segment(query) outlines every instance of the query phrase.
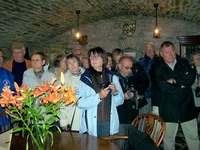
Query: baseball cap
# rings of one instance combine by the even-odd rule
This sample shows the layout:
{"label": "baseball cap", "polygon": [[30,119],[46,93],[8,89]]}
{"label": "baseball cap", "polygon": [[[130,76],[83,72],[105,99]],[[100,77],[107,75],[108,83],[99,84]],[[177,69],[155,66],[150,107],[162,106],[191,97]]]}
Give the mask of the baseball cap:
{"label": "baseball cap", "polygon": [[76,47],[75,50],[81,50],[81,48],[80,47]]}
{"label": "baseball cap", "polygon": [[88,57],[88,50],[81,50],[81,56],[84,57]]}
{"label": "baseball cap", "polygon": [[23,43],[21,42],[14,42],[12,45],[12,50],[17,49],[25,49],[25,47]]}

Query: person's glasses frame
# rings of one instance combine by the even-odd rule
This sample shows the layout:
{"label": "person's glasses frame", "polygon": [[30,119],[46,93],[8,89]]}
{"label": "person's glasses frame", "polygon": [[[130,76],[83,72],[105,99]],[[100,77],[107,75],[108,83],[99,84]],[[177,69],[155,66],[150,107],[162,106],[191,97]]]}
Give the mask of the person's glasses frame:
{"label": "person's glasses frame", "polygon": [[99,56],[101,55],[96,55],[94,56],[90,56],[89,59],[92,60],[97,59],[97,60],[103,57]]}
{"label": "person's glasses frame", "polygon": [[31,62],[37,62],[42,61],[42,59],[31,59]]}
{"label": "person's glasses frame", "polygon": [[128,67],[123,65],[124,64],[120,64],[127,70],[130,70],[128,69],[132,70],[132,67]]}
{"label": "person's glasses frame", "polygon": [[19,52],[13,52],[12,54],[16,55],[19,54],[23,54],[24,52],[24,50],[23,50]]}

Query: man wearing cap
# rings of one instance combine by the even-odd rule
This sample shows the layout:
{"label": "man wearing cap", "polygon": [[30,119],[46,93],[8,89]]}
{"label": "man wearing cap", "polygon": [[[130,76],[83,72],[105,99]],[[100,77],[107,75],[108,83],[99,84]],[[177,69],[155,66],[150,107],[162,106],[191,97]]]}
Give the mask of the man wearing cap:
{"label": "man wearing cap", "polygon": [[74,54],[80,59],[81,53],[81,48],[80,47],[76,47],[72,52]]}
{"label": "man wearing cap", "polygon": [[12,45],[12,49],[13,59],[8,60],[7,62],[3,64],[3,67],[10,71],[14,75],[15,83],[16,81],[18,85],[21,86],[22,82],[23,75],[24,71],[32,67],[31,62],[28,60],[24,58],[25,52],[26,54],[25,48],[23,43],[19,42],[14,42]]}
{"label": "man wearing cap", "polygon": [[82,50],[81,53],[80,60],[84,69],[85,69],[89,68],[89,64],[88,55],[88,50]]}

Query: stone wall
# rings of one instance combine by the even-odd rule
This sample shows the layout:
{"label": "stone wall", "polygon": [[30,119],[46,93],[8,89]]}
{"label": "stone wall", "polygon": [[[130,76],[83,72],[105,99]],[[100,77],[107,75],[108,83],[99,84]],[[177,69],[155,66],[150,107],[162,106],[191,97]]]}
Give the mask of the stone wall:
{"label": "stone wall", "polygon": [[[161,38],[159,39],[153,38],[153,32],[155,25],[155,18],[145,17],[130,18],[122,17],[117,18],[112,18],[109,20],[103,20],[89,24],[80,26],[81,31],[83,35],[88,35],[88,44],[84,45],[80,45],[74,38],[73,33],[72,35],[73,30],[68,31],[56,37],[57,42],[51,44],[51,46],[44,51],[52,52],[56,50],[60,51],[60,53],[69,52],[76,47],[80,47],[83,49],[89,49],[94,47],[99,46],[103,47],[106,51],[111,52],[114,48],[129,49],[136,51],[139,55],[143,55],[143,51],[145,46],[148,42],[152,42],[156,44],[156,49],[159,50],[160,45],[163,41],[168,40],[175,44],[177,53],[179,54],[179,44],[176,36],[200,35],[200,23],[196,23],[178,20],[167,18],[158,18],[158,25],[160,29],[161,33]],[[135,20],[136,22],[136,30],[134,34],[130,37],[124,34],[122,26],[122,22],[126,19]]]}
{"label": "stone wall", "polygon": [[[200,35],[200,23],[196,23],[168,18],[158,18],[158,25],[160,29],[161,33],[161,38],[159,39],[153,38],[153,32],[155,25],[155,18],[138,16],[136,17],[128,17],[124,16],[116,18],[112,18],[109,20],[100,20],[100,21],[80,26],[80,29],[83,34],[88,36],[88,44],[84,45],[80,45],[74,38],[73,33],[72,35],[73,30],[68,31],[62,34],[55,37],[54,41],[49,42],[49,45],[46,45],[46,47],[28,48],[30,53],[35,50],[44,51],[53,59],[57,54],[64,53],[69,53],[76,47],[80,47],[83,49],[89,49],[94,47],[99,46],[103,47],[106,51],[111,52],[115,48],[130,49],[138,54],[137,59],[143,55],[143,51],[145,46],[148,42],[154,42],[158,51],[160,45],[163,41],[168,40],[175,44],[177,53],[179,54],[179,44],[176,36]],[[122,26],[122,22],[126,19],[135,20],[136,22],[136,30],[134,34],[130,37],[124,34]]]}

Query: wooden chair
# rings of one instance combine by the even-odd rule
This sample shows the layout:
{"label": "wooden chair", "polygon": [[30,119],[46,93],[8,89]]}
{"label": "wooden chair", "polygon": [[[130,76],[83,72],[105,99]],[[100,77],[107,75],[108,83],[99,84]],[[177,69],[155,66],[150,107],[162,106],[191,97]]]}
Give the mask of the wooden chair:
{"label": "wooden chair", "polygon": [[[166,131],[166,125],[162,118],[156,115],[148,113],[149,114],[143,114],[138,116],[133,120],[132,125],[134,125],[139,131],[144,132],[152,138],[156,146],[159,147],[165,135]],[[128,136],[117,135],[115,136],[103,137],[102,139],[111,141],[116,140],[127,140],[128,138]]]}
{"label": "wooden chair", "polygon": [[117,140],[128,140],[128,136],[123,135],[125,136],[121,135],[114,135],[116,136],[112,136],[102,137],[102,139],[110,141]]}
{"label": "wooden chair", "polygon": [[133,120],[132,125],[134,125],[139,131],[144,132],[152,138],[156,146],[159,147],[165,135],[166,131],[166,124],[161,117],[154,114],[147,113],[149,114],[143,114],[138,116]]}
{"label": "wooden chair", "polygon": [[10,121],[6,115],[5,111],[1,112],[0,113],[0,124],[1,122],[0,127],[0,148],[1,150],[6,149],[10,149],[11,140],[12,138],[12,129]]}
{"label": "wooden chair", "polygon": [[7,116],[6,112],[3,110],[4,111],[0,112],[0,133],[1,133],[5,132],[11,128],[11,126],[9,118]]}

